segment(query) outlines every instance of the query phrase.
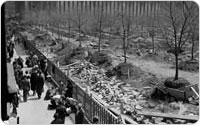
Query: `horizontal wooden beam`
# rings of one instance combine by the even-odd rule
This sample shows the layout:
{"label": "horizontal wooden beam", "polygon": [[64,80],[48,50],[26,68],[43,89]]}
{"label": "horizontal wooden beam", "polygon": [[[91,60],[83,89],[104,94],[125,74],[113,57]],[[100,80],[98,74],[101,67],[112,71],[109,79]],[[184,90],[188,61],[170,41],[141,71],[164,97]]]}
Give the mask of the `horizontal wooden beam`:
{"label": "horizontal wooden beam", "polygon": [[186,115],[182,115],[167,113],[163,113],[155,112],[151,112],[137,111],[137,114],[146,116],[155,117],[172,118],[170,119],[181,119],[185,120],[198,121],[199,120],[199,116]]}

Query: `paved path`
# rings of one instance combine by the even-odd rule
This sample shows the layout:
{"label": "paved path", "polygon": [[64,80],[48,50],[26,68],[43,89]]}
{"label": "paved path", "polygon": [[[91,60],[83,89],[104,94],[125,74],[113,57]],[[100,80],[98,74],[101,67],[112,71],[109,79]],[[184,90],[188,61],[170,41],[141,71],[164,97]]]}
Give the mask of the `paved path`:
{"label": "paved path", "polygon": [[[46,92],[48,88],[46,84],[45,84],[44,88],[44,92],[41,98],[42,99],[37,99],[39,98],[35,95],[36,96],[29,96],[27,102],[22,102],[19,104],[18,111],[19,123],[22,124],[51,124],[49,123],[53,120],[53,116],[55,112],[55,110],[47,110],[47,107],[49,103],[50,105],[50,101],[45,101],[44,98]],[[16,45],[15,49],[14,58],[17,58],[19,54],[25,61],[25,59],[26,55],[27,56],[24,50],[21,46],[17,45]],[[12,117],[9,119],[9,123],[11,124],[15,124],[17,123],[17,119]],[[66,117],[65,124],[73,124],[72,120],[68,117]],[[29,93],[32,95],[32,92]],[[21,90],[20,93],[22,94]]]}

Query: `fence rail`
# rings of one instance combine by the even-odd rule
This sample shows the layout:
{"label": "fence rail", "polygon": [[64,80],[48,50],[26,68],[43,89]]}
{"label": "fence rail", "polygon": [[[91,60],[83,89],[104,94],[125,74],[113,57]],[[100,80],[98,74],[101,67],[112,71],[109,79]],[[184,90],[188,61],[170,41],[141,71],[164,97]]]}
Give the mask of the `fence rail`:
{"label": "fence rail", "polygon": [[[94,116],[98,116],[99,118],[99,123],[102,124],[118,124],[119,122],[118,116],[120,116],[120,114],[115,112],[116,114],[113,113],[109,110],[102,104],[93,96],[88,94],[77,82],[76,80],[69,77],[60,69],[53,63],[40,52],[34,45],[34,44],[29,41],[25,41],[26,49],[27,49],[37,55],[38,55],[39,59],[42,58],[43,58],[47,59],[48,67],[48,72],[59,86],[60,81],[61,81],[66,84],[70,82],[73,86],[73,97],[81,103],[83,104],[83,107],[85,111],[85,114],[87,123],[91,123]],[[198,84],[196,84],[194,85],[189,86],[184,90],[186,91],[176,91],[178,90],[171,92],[172,96],[175,95],[179,95],[179,97],[183,98],[187,98],[191,96],[193,93],[188,90],[192,87],[197,91],[198,91]],[[126,118],[125,119],[126,123],[130,123],[133,124],[137,122],[135,122]]]}
{"label": "fence rail", "polygon": [[58,84],[59,86],[59,81],[61,81],[65,84],[68,84],[66,83],[71,82],[73,86],[73,98],[77,99],[79,102],[83,104],[83,107],[85,111],[85,115],[87,120],[89,120],[89,122],[92,122],[92,118],[95,116],[98,116],[100,121],[99,122],[99,123],[104,124],[115,124],[119,123],[118,117],[113,114],[101,104],[91,95],[90,95],[82,88],[72,79],[71,79],[61,70],[54,64],[41,53],[31,42],[27,40],[26,42],[25,40],[26,48],[27,49],[37,55],[39,59],[41,58],[45,58],[47,59],[48,67],[48,72],[52,77]]}

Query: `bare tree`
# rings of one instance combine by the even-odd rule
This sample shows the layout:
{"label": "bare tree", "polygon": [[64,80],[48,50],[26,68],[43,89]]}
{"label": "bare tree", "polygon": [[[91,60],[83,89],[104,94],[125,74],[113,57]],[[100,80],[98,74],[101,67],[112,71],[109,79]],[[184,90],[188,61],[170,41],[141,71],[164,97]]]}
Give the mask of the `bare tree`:
{"label": "bare tree", "polygon": [[68,41],[71,37],[71,33],[72,23],[71,12],[69,10],[67,20],[67,24],[68,30],[69,38]]}
{"label": "bare tree", "polygon": [[108,33],[110,35],[109,38],[109,42],[111,42],[112,32],[113,29],[116,25],[116,18],[117,20],[116,15],[116,11],[113,15],[107,16],[106,20],[106,24],[109,30]]}
{"label": "bare tree", "polygon": [[131,15],[129,14],[131,13],[126,13],[124,12],[125,8],[123,7],[122,6],[122,11],[117,15],[119,15],[120,21],[121,22],[119,26],[121,27],[117,29],[121,30],[119,31],[118,31],[120,36],[122,39],[123,45],[124,63],[128,62],[127,61],[127,47],[128,47],[127,45],[130,38],[129,38],[131,34],[133,28],[134,29],[132,26],[134,25],[132,25],[133,23],[133,19]]}
{"label": "bare tree", "polygon": [[198,42],[199,38],[199,34],[198,30],[199,32],[198,23],[199,22],[197,19],[195,23],[194,21],[194,25],[193,23],[190,29],[190,33],[189,31],[190,36],[191,50],[191,60],[194,60],[194,49]]}
{"label": "bare tree", "polygon": [[150,17],[148,21],[149,23],[149,28],[148,33],[149,31],[149,36],[151,37],[152,41],[152,45],[153,53],[155,53],[155,43],[154,39],[156,36],[156,24],[155,26],[156,21],[156,17],[151,17],[151,19]]}
{"label": "bare tree", "polygon": [[87,22],[87,18],[86,17],[79,7],[77,7],[76,11],[73,12],[74,16],[73,17],[73,21],[75,25],[78,29],[79,37],[78,39],[79,43],[79,47],[82,47],[82,43],[80,37],[82,32],[82,28],[85,24]]}
{"label": "bare tree", "polygon": [[102,19],[104,19],[104,15],[102,14],[104,14],[103,3],[102,3],[98,11],[100,12],[96,15],[98,16],[96,22],[97,20],[97,25],[98,39],[98,52],[100,52],[101,44],[102,35],[103,25],[104,20]]}
{"label": "bare tree", "polygon": [[166,34],[164,35],[168,46],[171,49],[167,52],[174,54],[175,58],[175,75],[174,80],[177,80],[178,78],[178,60],[179,54],[183,52],[183,47],[188,40],[189,36],[188,33],[191,25],[198,17],[199,16],[194,16],[194,13],[198,13],[198,11],[196,11],[196,8],[198,8],[198,4],[197,6],[194,2],[188,2],[184,1],[180,2],[171,1],[169,2],[165,2],[165,10],[163,14],[164,15],[163,19],[166,21],[163,21],[162,27],[164,31]]}

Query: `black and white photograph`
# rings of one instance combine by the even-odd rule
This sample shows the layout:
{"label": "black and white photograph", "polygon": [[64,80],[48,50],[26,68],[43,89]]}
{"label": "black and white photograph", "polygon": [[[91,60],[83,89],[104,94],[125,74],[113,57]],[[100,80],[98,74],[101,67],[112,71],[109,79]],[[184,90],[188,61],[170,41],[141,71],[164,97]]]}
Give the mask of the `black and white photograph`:
{"label": "black and white photograph", "polygon": [[1,120],[6,124],[77,124],[182,124],[194,124],[198,122],[199,118],[199,4],[195,1],[114,1],[5,1],[1,7]]}

